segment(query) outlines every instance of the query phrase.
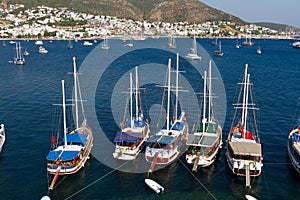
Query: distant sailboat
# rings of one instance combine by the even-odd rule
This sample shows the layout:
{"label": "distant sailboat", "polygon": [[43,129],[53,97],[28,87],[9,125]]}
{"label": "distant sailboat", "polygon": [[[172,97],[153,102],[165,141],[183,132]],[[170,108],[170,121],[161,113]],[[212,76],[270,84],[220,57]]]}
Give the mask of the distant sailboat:
{"label": "distant sailboat", "polygon": [[105,37],[103,43],[102,41],[102,45],[101,48],[105,50],[106,50],[110,49],[109,42],[108,44],[108,39],[109,38]]}
{"label": "distant sailboat", "polygon": [[241,44],[244,46],[253,46],[254,44],[251,40],[251,35],[248,40],[248,38],[246,35],[245,41]]}
{"label": "distant sailboat", "polygon": [[216,36],[215,41],[212,42],[212,46],[213,44],[214,46],[218,44],[218,38]]}
{"label": "distant sailboat", "polygon": [[168,47],[174,49],[172,48],[176,48],[175,37],[174,39],[173,35],[171,35],[167,43],[167,45]]}
{"label": "distant sailboat", "polygon": [[240,48],[239,39],[237,36],[236,43],[236,48]]}
{"label": "distant sailboat", "polygon": [[222,52],[221,45],[221,41],[219,41],[219,50],[214,51],[214,55],[220,57],[222,57],[224,53]]}
{"label": "distant sailboat", "polygon": [[69,40],[67,48],[69,49],[73,49],[73,46],[71,40]]}
{"label": "distant sailboat", "polygon": [[190,47],[190,51],[186,56],[186,57],[191,59],[194,60],[201,60],[201,58],[197,53],[197,43],[195,35],[193,40],[192,47],[191,49]]}
{"label": "distant sailboat", "polygon": [[257,47],[256,53],[257,51],[257,54],[261,54],[262,53],[260,45]]}
{"label": "distant sailboat", "polygon": [[16,42],[16,55],[14,59],[14,64],[19,65],[24,65],[25,63],[25,58],[24,58],[22,53],[21,51],[21,47],[20,42]]}

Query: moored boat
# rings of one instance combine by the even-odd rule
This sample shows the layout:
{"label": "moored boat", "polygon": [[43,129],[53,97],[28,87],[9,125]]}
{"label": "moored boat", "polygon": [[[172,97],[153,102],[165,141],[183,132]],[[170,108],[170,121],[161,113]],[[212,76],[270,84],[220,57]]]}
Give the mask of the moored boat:
{"label": "moored boat", "polygon": [[201,57],[198,55],[197,50],[197,45],[196,38],[194,35],[193,41],[192,48],[190,48],[190,52],[186,55],[186,57],[191,59],[194,60],[201,60]]}
{"label": "moored boat", "polygon": [[41,40],[36,40],[35,43],[35,45],[43,45],[43,41]]}
{"label": "moored boat", "polygon": [[[167,106],[167,114],[166,125],[158,132],[154,135],[150,136],[146,143],[146,147],[145,156],[147,161],[151,163],[151,167],[150,172],[154,169],[156,164],[161,165],[166,165],[171,163],[177,159],[183,152],[185,145],[186,135],[188,130],[185,117],[185,113],[183,110],[180,115],[177,119],[177,105],[175,109],[175,113],[174,117],[175,119],[173,123],[170,122],[170,90],[171,85],[170,81],[171,77],[171,59],[169,59],[168,68],[168,79],[167,91],[168,95],[167,100],[168,101]],[[178,94],[178,76],[177,74],[176,83],[176,94]],[[178,95],[176,95],[176,103],[178,100]],[[178,64],[176,71],[178,75]],[[177,57],[178,60],[178,54]]]}
{"label": "moored boat", "polygon": [[[235,174],[239,176],[246,176],[246,186],[250,186],[250,177],[260,176],[263,165],[262,147],[261,145],[256,122],[256,110],[259,110],[255,106],[254,100],[252,94],[252,84],[250,81],[250,74],[248,74],[248,66],[246,63],[244,75],[244,79],[241,88],[240,93],[237,104],[235,104],[235,115],[232,121],[231,131],[229,132],[228,139],[226,155],[228,165],[231,170]],[[239,109],[242,112],[238,112]]]}
{"label": "moored boat", "polygon": [[290,159],[293,166],[299,174],[300,172],[300,120],[298,119],[296,123],[296,126],[290,132],[288,136],[288,144],[287,142],[288,154]]}
{"label": "moored boat", "polygon": [[16,42],[16,54],[14,60],[14,64],[19,65],[24,65],[25,63],[25,59],[22,54],[21,51],[21,47],[20,42]]}
{"label": "moored boat", "polygon": [[[130,120],[124,123],[121,123],[121,131],[118,132],[114,139],[115,146],[115,150],[113,154],[114,158],[122,160],[134,160],[141,151],[145,141],[149,138],[150,129],[149,128],[148,120],[145,120],[142,113],[142,109],[138,107],[142,105],[138,103],[141,101],[139,89],[138,76],[138,69],[136,66],[136,75],[135,92],[133,92],[133,88],[132,73],[130,73]],[[133,94],[135,94],[135,113],[135,117],[133,117]]]}
{"label": "moored boat", "polygon": [[[54,135],[52,135],[52,142],[51,149],[48,154],[46,158],[47,162],[47,173],[54,175],[51,184],[49,185],[49,189],[53,189],[59,175],[64,175],[73,174],[79,171],[85,164],[89,157],[93,143],[93,137],[91,128],[87,124],[87,122],[82,109],[83,120],[82,124],[79,124],[78,107],[78,101],[82,104],[82,100],[78,100],[78,93],[81,94],[78,79],[77,81],[77,76],[75,58],[73,58],[74,66],[74,91],[75,113],[75,127],[72,131],[67,131],[67,127],[66,106],[65,97],[64,80],[62,80],[62,102],[63,124],[63,140],[56,139]],[[83,105],[80,106],[83,107]]]}
{"label": "moored boat", "polygon": [[1,152],[6,139],[5,135],[5,131],[4,124],[1,124],[0,127],[0,152]]}
{"label": "moored boat", "polygon": [[224,54],[222,51],[221,45],[221,41],[219,41],[219,49],[215,51],[214,50],[214,55],[218,57],[222,57]]}
{"label": "moored boat", "polygon": [[211,62],[210,60],[209,67],[209,73],[208,78],[206,70],[204,73],[204,88],[203,90],[202,121],[199,125],[196,132],[192,134],[187,134],[187,143],[188,149],[186,155],[186,160],[188,164],[193,164],[193,171],[197,171],[198,166],[202,167],[206,167],[212,164],[215,160],[218,152],[222,145],[222,128],[217,122],[213,115],[212,90]]}
{"label": "moored boat", "polygon": [[47,51],[43,46],[39,46],[39,48],[38,52],[41,54],[47,54],[48,53],[48,49]]}
{"label": "moored boat", "polygon": [[300,48],[300,41],[295,41],[297,42],[293,42],[292,45],[293,48]]}

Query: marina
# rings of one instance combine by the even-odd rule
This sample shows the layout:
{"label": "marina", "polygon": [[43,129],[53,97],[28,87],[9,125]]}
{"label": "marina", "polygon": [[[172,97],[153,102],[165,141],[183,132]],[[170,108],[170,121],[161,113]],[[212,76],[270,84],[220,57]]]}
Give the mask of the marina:
{"label": "marina", "polygon": [[[95,119],[88,120],[94,135],[94,144],[90,158],[78,172],[58,180],[49,195],[53,199],[123,199],[127,198],[136,199],[202,199],[245,199],[245,194],[260,199],[298,199],[299,175],[289,159],[287,145],[290,128],[294,126],[299,94],[295,92],[300,89],[297,84],[290,85],[299,81],[299,50],[291,47],[292,40],[280,40],[260,39],[259,43],[263,48],[264,54],[258,55],[254,46],[236,48],[236,39],[222,39],[222,50],[226,56],[213,60],[216,46],[212,46],[210,38],[197,38],[198,46],[197,50],[202,59],[196,62],[185,57],[194,39],[176,38],[176,49],[167,48],[168,38],[137,40],[132,48],[126,47],[120,39],[109,39],[109,51],[101,51],[101,43],[93,44],[90,48],[82,45],[82,42],[72,42],[73,48],[66,50],[69,41],[43,41],[43,45],[49,52],[44,55],[39,54],[34,41],[20,41],[22,47],[30,52],[23,67],[14,65],[11,61],[15,52],[15,45],[5,41],[6,45],[0,47],[0,58],[1,107],[1,123],[5,124],[5,132],[6,140],[0,155],[0,183],[1,199],[39,199],[48,193],[48,181],[46,169],[46,159],[51,143],[51,131],[53,124],[53,104],[61,101],[61,80],[65,78],[67,99],[70,99],[73,89],[73,77],[67,74],[74,69],[71,60],[75,55],[77,63],[87,114],[95,110]],[[152,165],[145,160],[145,154],[140,153],[134,161],[120,161],[112,157],[115,147],[113,142],[124,112],[125,98],[113,98],[119,95],[129,96],[120,92],[129,90],[129,74],[135,66],[139,66],[139,82],[144,118],[150,118],[150,137],[162,129],[162,120],[157,120],[157,109],[161,108],[162,88],[155,85],[165,86],[168,58],[172,59],[172,78],[176,67],[176,52],[180,55],[180,69],[186,73],[180,73],[180,81],[187,81],[194,90],[187,93],[180,92],[181,99],[179,105],[183,106],[189,131],[193,130],[194,124],[198,126],[201,119],[199,110],[187,103],[194,92],[201,93],[203,86],[201,75],[207,68],[207,64],[210,59],[220,75],[213,83],[223,82],[224,87],[212,91],[220,97],[214,99],[215,108],[222,111],[220,104],[224,102],[228,108],[214,117],[221,121],[223,141],[224,145],[231,128],[233,98],[238,94],[236,82],[243,82],[244,65],[248,63],[254,85],[259,112],[258,118],[264,165],[260,175],[250,179],[251,188],[245,187],[245,177],[235,176],[227,165],[225,148],[220,149],[219,154],[211,165],[193,172],[184,154],[175,159],[171,164],[147,175],[147,171]],[[158,194],[145,184],[145,177],[154,180],[164,188],[164,193]],[[94,70],[86,75],[85,70],[95,69],[97,73],[102,73],[98,79],[86,78],[95,75]],[[143,164],[145,169],[135,173],[123,169],[128,165],[133,171]],[[88,88],[87,83],[96,85],[95,90]],[[123,53],[117,56],[112,53],[115,49]],[[97,124],[100,124],[106,140],[102,136]],[[22,188],[19,192],[15,192],[16,183]],[[108,140],[112,144],[106,149],[104,145]],[[105,69],[97,68],[101,64],[109,66]],[[94,96],[88,95],[87,90],[94,91]],[[100,150],[104,155],[102,161],[99,156]],[[251,38],[256,45],[259,39]],[[146,81],[147,73],[152,80]],[[109,160],[111,164],[106,164],[104,160]],[[173,90],[171,96],[176,97]],[[154,51],[155,47],[162,47]],[[189,84],[178,84],[184,86]],[[222,92],[226,93],[225,98]],[[71,107],[66,112],[70,112]]]}

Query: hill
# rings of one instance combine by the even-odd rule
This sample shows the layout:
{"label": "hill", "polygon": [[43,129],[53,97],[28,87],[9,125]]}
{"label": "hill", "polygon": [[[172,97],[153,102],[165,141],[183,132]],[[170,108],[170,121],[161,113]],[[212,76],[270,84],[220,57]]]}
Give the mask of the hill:
{"label": "hill", "polygon": [[266,27],[274,30],[281,31],[292,31],[299,32],[300,30],[300,28],[296,27],[283,24],[274,23],[266,22],[259,22],[255,23],[252,23],[257,25],[259,26]]}
{"label": "hill", "polygon": [[191,23],[200,23],[208,21],[229,21],[241,25],[247,23],[242,20],[234,16],[210,7],[203,3],[197,0],[81,0],[83,1],[77,0],[49,0],[45,1],[37,0],[6,0],[10,4],[17,4],[15,3],[24,4],[28,8],[34,7],[40,5],[52,7],[65,7],[71,10],[76,11],[101,15],[117,16],[119,18],[123,18],[144,21],[142,20],[153,21],[158,21],[174,23],[175,22],[185,21]]}

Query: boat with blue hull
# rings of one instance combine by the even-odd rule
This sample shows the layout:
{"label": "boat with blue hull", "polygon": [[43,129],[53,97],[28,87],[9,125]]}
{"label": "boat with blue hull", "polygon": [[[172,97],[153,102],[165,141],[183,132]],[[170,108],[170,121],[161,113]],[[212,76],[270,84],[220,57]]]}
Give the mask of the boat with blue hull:
{"label": "boat with blue hull", "polygon": [[[150,130],[149,127],[148,120],[144,118],[142,111],[141,102],[140,94],[139,90],[138,73],[138,67],[135,68],[136,76],[135,87],[135,91],[133,91],[133,84],[132,73],[130,73],[130,120],[128,120],[124,123],[121,123],[121,131],[117,132],[117,133],[114,139],[115,146],[115,150],[113,154],[114,158],[122,160],[132,160],[136,158],[139,153],[140,153],[145,142],[149,137]],[[135,94],[135,118],[133,115],[134,108],[133,107],[133,94]]]}
{"label": "boat with blue hull", "polygon": [[288,154],[292,164],[295,169],[299,174],[300,172],[300,120],[297,120],[297,122],[295,128],[289,133],[288,138],[287,149],[288,147]]}
{"label": "boat with blue hull", "polygon": [[[50,190],[53,190],[59,175],[66,175],[73,174],[79,171],[85,164],[89,157],[93,143],[93,137],[91,128],[87,124],[86,119],[82,109],[83,121],[80,125],[79,123],[78,110],[78,103],[83,101],[78,99],[78,92],[81,98],[81,94],[78,80],[77,79],[76,65],[75,58],[73,58],[74,66],[74,82],[75,122],[75,128],[71,131],[67,131],[66,105],[65,98],[64,80],[62,80],[62,102],[63,124],[63,138],[57,140],[53,134],[51,139],[52,143],[51,148],[46,158],[47,162],[47,172],[50,174],[54,175],[54,176],[49,187]],[[80,106],[83,108],[83,105]]]}

